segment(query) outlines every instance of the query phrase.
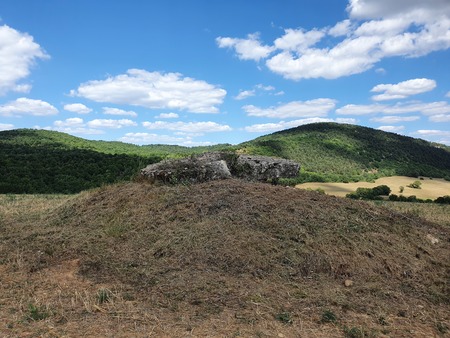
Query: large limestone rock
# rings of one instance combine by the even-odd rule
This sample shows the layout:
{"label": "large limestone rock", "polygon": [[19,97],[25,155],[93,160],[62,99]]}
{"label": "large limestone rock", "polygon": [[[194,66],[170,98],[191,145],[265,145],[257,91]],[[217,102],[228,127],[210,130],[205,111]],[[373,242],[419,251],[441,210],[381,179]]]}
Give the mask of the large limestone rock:
{"label": "large limestone rock", "polygon": [[262,156],[242,155],[225,152],[210,152],[188,158],[167,160],[154,164],[148,166],[141,170],[141,176],[154,182],[159,181],[168,183],[191,182],[189,183],[203,182],[234,177],[255,181],[270,181],[274,182],[281,177],[288,178],[297,176],[300,168],[299,164],[293,161],[282,159]]}

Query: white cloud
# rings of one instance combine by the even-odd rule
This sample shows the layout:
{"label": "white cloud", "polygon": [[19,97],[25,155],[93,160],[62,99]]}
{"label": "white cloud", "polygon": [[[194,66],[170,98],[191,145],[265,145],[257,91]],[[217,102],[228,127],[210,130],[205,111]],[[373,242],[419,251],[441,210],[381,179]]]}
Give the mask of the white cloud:
{"label": "white cloud", "polygon": [[417,130],[416,134],[418,134],[422,136],[439,136],[450,137],[450,131],[436,130]]}
{"label": "white cloud", "polygon": [[131,120],[127,119],[116,120],[110,119],[95,119],[89,122],[88,121],[87,126],[91,128],[100,128],[121,129],[119,128],[126,127],[137,126],[137,123]]}
{"label": "white cloud", "polygon": [[58,110],[50,104],[44,101],[25,98],[22,97],[10,102],[0,106],[0,115],[7,116],[19,116],[23,115],[44,116],[54,115],[58,114]]}
{"label": "white cloud", "polygon": [[282,121],[275,123],[256,124],[248,126],[243,129],[248,132],[261,133],[265,133],[279,131],[295,127],[306,124],[322,122],[335,122],[342,123],[355,124],[357,120],[353,119],[339,119],[339,118],[335,120],[327,118],[322,118],[317,117],[313,118],[300,119],[291,121]]}
{"label": "white cloud", "polygon": [[103,111],[103,114],[110,115],[117,115],[126,116],[137,117],[137,113],[133,111],[126,111],[121,109],[108,107],[102,107]]}
{"label": "white cloud", "polygon": [[118,140],[127,143],[142,144],[172,144],[190,147],[195,146],[207,146],[213,144],[210,142],[201,142],[193,141],[192,135],[184,137],[175,137],[167,135],[163,135],[146,133],[127,133],[122,137]]}
{"label": "white cloud", "polygon": [[396,133],[401,132],[406,128],[403,126],[381,126],[376,129],[382,130],[387,132],[391,132]]}
{"label": "white cloud", "polygon": [[0,123],[0,131],[10,130],[14,129],[14,125],[12,124],[8,124]]}
{"label": "white cloud", "polygon": [[62,132],[70,134],[85,135],[90,135],[103,134],[104,132],[100,130],[91,128],[87,128],[85,123],[83,119],[75,117],[77,118],[69,118],[65,120],[60,120],[54,121],[53,126],[45,127],[42,128],[38,126],[35,126],[36,129],[53,130]]}
{"label": "white cloud", "polygon": [[156,116],[155,117],[155,118],[164,119],[170,119],[179,118],[179,115],[175,113],[171,112],[173,113],[162,113]]}
{"label": "white cloud", "polygon": [[61,120],[54,121],[54,126],[62,128],[67,127],[80,127],[84,126],[84,122],[83,119],[79,118],[69,118],[63,121]]}
{"label": "white cloud", "polygon": [[322,31],[315,29],[310,31],[306,31],[302,29],[286,29],[285,34],[281,37],[276,39],[274,42],[275,48],[286,51],[294,51],[300,53],[305,51],[320,41],[324,37],[325,33]]}
{"label": "white cloud", "polygon": [[79,103],[74,103],[72,104],[68,104],[64,105],[64,110],[80,114],[87,114],[93,111],[89,108],[83,104]]}
{"label": "white cloud", "polygon": [[[266,46],[266,52],[259,55],[257,60],[266,59],[266,66],[273,72],[279,74],[288,79],[297,80],[312,78],[321,78],[332,79],[364,72],[372,68],[381,60],[388,57],[418,57],[426,55],[434,51],[450,49],[450,2],[446,0],[432,0],[428,1],[414,0],[400,0],[396,1],[388,0],[352,0],[348,7],[350,18],[340,22],[331,28],[315,29],[308,31],[301,29],[286,29],[284,34],[273,41],[273,47]],[[234,46],[232,38],[226,38],[223,44],[229,47]],[[317,42],[322,42],[321,48],[316,47]],[[328,35],[334,39],[325,39]]]}
{"label": "white cloud", "polygon": [[243,90],[245,91],[240,91],[238,95],[234,98],[237,100],[241,100],[245,99],[249,97],[255,96],[256,94],[255,90]]}
{"label": "white cloud", "polygon": [[450,97],[450,90],[448,93],[447,91],[446,97]]}
{"label": "white cloud", "polygon": [[335,26],[330,29],[329,28],[328,34],[334,37],[344,36],[349,34],[351,31],[351,21],[347,19],[337,23]]}
{"label": "white cloud", "polygon": [[[241,100],[257,95],[257,93],[263,91],[263,92],[267,92],[274,91],[275,87],[268,85],[258,84],[254,86],[254,89],[248,90],[243,90],[239,92],[239,94],[233,99],[240,100]],[[275,95],[281,95],[280,92],[278,93],[273,94]]]}
{"label": "white cloud", "polygon": [[335,100],[326,98],[317,99],[306,101],[293,101],[276,107],[260,108],[253,105],[246,105],[241,108],[246,112],[248,116],[278,118],[283,119],[281,118],[321,117],[326,116],[330,110],[334,109],[336,102]]}
{"label": "white cloud", "polygon": [[33,37],[25,33],[22,33],[6,25],[0,26],[0,95],[4,95],[10,91],[25,93],[30,91],[32,85],[17,83],[29,76],[31,67],[33,66],[37,59],[47,59],[49,57],[39,45],[33,41]]}
{"label": "white cloud", "polygon": [[236,52],[239,59],[244,60],[253,60],[258,61],[262,58],[266,58],[273,50],[273,47],[262,45],[259,40],[259,34],[255,33],[256,34],[249,34],[247,39],[243,39],[226,37],[219,37],[215,39],[219,48],[233,48]]}
{"label": "white cloud", "polygon": [[143,122],[142,125],[146,128],[152,130],[163,130],[180,131],[192,133],[200,133],[219,132],[230,131],[233,129],[227,125],[223,125],[213,122],[180,122],[182,121],[175,122],[157,121],[155,122]]}
{"label": "white cloud", "polygon": [[433,90],[436,86],[436,81],[424,78],[418,78],[405,81],[395,84],[380,84],[372,88],[371,92],[379,92],[383,93],[372,97],[373,100],[378,101],[397,99],[403,99],[408,97],[414,95],[427,92]]}
{"label": "white cloud", "polygon": [[429,117],[429,120],[433,122],[450,122],[450,114],[436,114],[438,115],[433,115]]}
{"label": "white cloud", "polygon": [[445,101],[440,101],[438,102],[431,102],[427,103],[417,102],[399,103],[392,105],[373,104],[369,105],[358,105],[350,104],[336,110],[336,113],[342,115],[367,115],[377,113],[392,114],[415,113],[421,113],[428,116],[447,114],[450,113],[450,105]]}
{"label": "white cloud", "polygon": [[72,95],[86,98],[98,102],[105,102],[117,104],[126,104],[154,109],[173,109],[186,110],[195,113],[218,113],[217,105],[223,104],[222,103],[227,91],[203,81],[185,77],[178,73],[168,73],[164,74],[157,72],[149,72],[145,70],[131,69],[126,72],[128,73],[106,78],[106,80],[94,80],[81,84],[76,91],[71,91]]}
{"label": "white cloud", "polygon": [[385,116],[383,117],[373,118],[369,120],[373,122],[384,123],[390,123],[409,122],[416,121],[420,119],[420,116]]}
{"label": "white cloud", "polygon": [[275,90],[275,87],[268,85],[259,84],[255,86],[258,89],[265,91],[271,91]]}
{"label": "white cloud", "polygon": [[384,17],[389,17],[401,15],[413,14],[417,16],[427,17],[445,14],[450,16],[450,3],[446,0],[429,0],[425,1],[421,0],[398,0],[394,1],[390,0],[350,0],[349,4],[347,8],[350,16],[357,19],[370,19]]}

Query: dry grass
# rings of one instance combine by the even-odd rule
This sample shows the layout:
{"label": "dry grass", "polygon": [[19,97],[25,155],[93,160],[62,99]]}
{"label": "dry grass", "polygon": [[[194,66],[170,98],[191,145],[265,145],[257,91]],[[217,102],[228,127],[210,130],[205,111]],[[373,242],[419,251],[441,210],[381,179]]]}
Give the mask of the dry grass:
{"label": "dry grass", "polygon": [[[295,189],[228,180],[188,186],[156,186],[133,183],[115,185],[83,193],[73,197],[60,196],[52,200],[4,197],[0,201],[0,281],[2,288],[0,299],[0,336],[11,337],[108,337],[239,337],[343,337],[345,328],[370,336],[423,337],[443,334],[450,325],[448,291],[450,230],[447,226],[428,222],[411,213],[406,214],[362,202],[332,197]],[[336,322],[323,321],[323,313],[334,313]]]}
{"label": "dry grass", "polygon": [[[372,188],[381,185],[386,185],[390,187],[393,194],[408,196],[414,195],[418,198],[423,199],[435,199],[441,196],[450,195],[450,182],[442,179],[432,179],[423,177],[420,179],[421,185],[421,189],[414,189],[407,186],[419,179],[402,176],[394,176],[392,177],[385,177],[378,179],[373,183],[365,182],[339,183],[306,183],[297,185],[296,187],[302,189],[310,189],[314,190],[319,188],[324,190],[326,194],[343,197],[347,194],[356,191],[357,187]],[[400,187],[404,188],[404,192],[400,192]]]}

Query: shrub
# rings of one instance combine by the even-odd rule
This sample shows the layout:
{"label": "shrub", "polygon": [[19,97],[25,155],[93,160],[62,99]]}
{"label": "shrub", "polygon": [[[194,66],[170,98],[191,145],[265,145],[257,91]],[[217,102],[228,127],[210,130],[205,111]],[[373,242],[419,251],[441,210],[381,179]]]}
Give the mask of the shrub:
{"label": "shrub", "polygon": [[422,183],[418,180],[417,180],[412,183],[408,185],[408,187],[416,189],[421,189],[421,185]]}
{"label": "shrub", "polygon": [[439,197],[433,202],[440,204],[450,204],[450,195],[447,195]]}

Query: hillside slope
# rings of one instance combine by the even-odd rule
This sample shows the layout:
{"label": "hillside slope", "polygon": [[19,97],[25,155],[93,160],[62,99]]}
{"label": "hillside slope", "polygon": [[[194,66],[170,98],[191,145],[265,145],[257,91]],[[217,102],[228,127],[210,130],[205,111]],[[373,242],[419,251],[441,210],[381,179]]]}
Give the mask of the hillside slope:
{"label": "hillside slope", "polygon": [[194,152],[207,151],[203,148],[197,148],[193,149],[184,147],[160,145],[140,146],[119,142],[91,141],[54,131],[21,129],[0,132],[0,193],[75,193],[84,190],[120,181],[128,181],[147,165],[161,160],[168,157],[186,156]]}
{"label": "hillside slope", "polygon": [[[118,184],[83,193],[50,210],[22,213],[17,201],[11,200],[5,209],[0,208],[3,224],[0,230],[0,270],[3,276],[0,309],[0,336],[18,336],[24,332],[37,332],[43,336],[114,336],[147,337],[149,332],[158,337],[254,336],[261,337],[343,337],[371,337],[387,335],[393,337],[431,337],[444,332],[450,327],[448,290],[450,228],[361,202],[327,196],[312,192],[230,179],[188,186],[158,186],[134,183]],[[41,320],[36,314],[46,314]]]}
{"label": "hillside slope", "polygon": [[225,144],[207,147],[198,147],[190,148],[177,146],[157,145],[140,146],[118,142],[92,141],[53,131],[23,129],[0,132],[0,193],[72,193],[114,182],[129,180],[147,165],[171,157],[185,157],[195,153],[218,150],[225,150],[286,158],[300,162],[302,169],[299,177],[285,182],[290,184],[319,181],[333,182],[371,180],[384,176],[400,175],[409,176],[424,176],[450,179],[450,151],[448,147],[432,144],[423,140],[411,138],[364,127],[331,123],[318,123],[302,126],[265,136],[234,146]]}
{"label": "hillside slope", "polygon": [[297,183],[312,181],[326,181],[331,182],[369,180],[384,176],[425,176],[443,178],[450,178],[450,148],[421,140],[360,126],[332,123],[314,123],[264,136],[238,146],[238,150],[247,153],[282,157],[297,161],[302,164],[303,172]]}

